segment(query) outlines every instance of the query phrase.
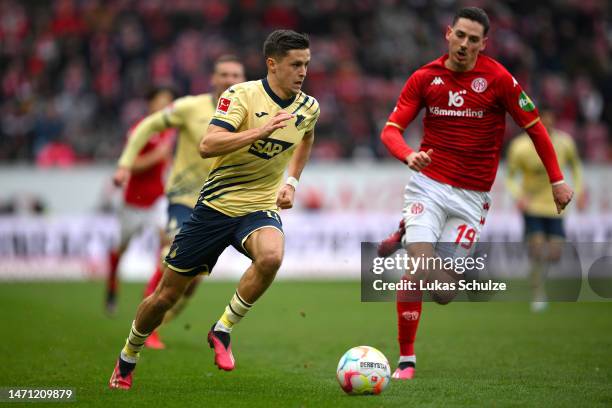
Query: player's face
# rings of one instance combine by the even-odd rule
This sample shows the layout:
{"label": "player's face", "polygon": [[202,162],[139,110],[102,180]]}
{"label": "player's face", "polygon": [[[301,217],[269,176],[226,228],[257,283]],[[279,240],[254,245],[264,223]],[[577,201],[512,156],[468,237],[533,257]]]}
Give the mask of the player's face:
{"label": "player's face", "polygon": [[487,37],[484,37],[484,27],[479,23],[469,19],[463,18],[459,18],[454,26],[447,28],[446,38],[449,45],[449,56],[448,63],[450,64],[449,68],[456,71],[467,71],[474,67],[479,52],[485,49],[486,41]]}
{"label": "player's face", "polygon": [[284,98],[288,98],[298,94],[300,91],[307,73],[307,69],[310,59],[310,49],[295,49],[289,51],[285,56],[279,59],[269,58],[268,65],[270,73],[275,76],[276,81],[284,95],[278,95]]}
{"label": "player's face", "polygon": [[215,70],[211,79],[211,82],[216,94],[219,95],[225,91],[228,88],[234,85],[245,81],[244,68],[241,63],[231,61],[216,63]]}
{"label": "player's face", "polygon": [[149,103],[149,109],[151,113],[155,112],[164,108],[172,102],[173,98],[173,94],[167,91],[163,91],[157,93]]}

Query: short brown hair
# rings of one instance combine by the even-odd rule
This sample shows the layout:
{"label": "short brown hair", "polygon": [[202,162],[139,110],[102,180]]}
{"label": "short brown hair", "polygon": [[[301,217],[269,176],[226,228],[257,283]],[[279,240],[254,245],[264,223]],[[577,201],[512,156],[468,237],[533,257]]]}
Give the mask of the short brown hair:
{"label": "short brown hair", "polygon": [[263,47],[263,52],[265,57],[283,57],[287,55],[288,51],[296,49],[301,50],[309,48],[309,39],[307,35],[298,33],[292,30],[276,30],[269,35],[265,41]]}

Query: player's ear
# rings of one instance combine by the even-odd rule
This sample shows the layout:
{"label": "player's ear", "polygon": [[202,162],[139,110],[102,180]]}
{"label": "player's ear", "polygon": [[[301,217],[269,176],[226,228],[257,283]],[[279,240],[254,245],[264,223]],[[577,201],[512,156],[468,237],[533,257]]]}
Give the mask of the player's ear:
{"label": "player's ear", "polygon": [[277,63],[275,59],[271,57],[267,57],[266,60],[266,64],[268,69],[271,73],[275,73],[276,69],[276,65]]}
{"label": "player's ear", "polygon": [[447,28],[445,36],[446,40],[449,40],[453,30],[451,26],[447,26]]}
{"label": "player's ear", "polygon": [[482,46],[480,50],[480,51],[484,51],[486,47],[487,43],[488,37],[484,37],[482,42]]}

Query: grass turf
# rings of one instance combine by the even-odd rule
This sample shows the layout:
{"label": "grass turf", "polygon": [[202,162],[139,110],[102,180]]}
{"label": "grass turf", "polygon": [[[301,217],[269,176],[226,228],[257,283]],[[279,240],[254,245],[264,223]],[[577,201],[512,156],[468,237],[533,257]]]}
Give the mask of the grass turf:
{"label": "grass turf", "polygon": [[232,339],[237,368],[231,373],[221,372],[212,364],[213,356],[204,339],[211,324],[219,316],[233,292],[235,283],[206,282],[182,316],[162,329],[161,333],[168,346],[165,351],[145,350],[135,374],[134,388],[128,392],[110,391],[107,384],[115,359],[127,335],[143,284],[122,285],[118,315],[112,320],[102,314],[102,283],[4,283],[0,285],[0,314],[2,325],[0,387],[46,387],[75,388],[77,401],[71,406],[130,407],[218,406],[229,407],[327,407],[552,406],[612,406],[612,303],[554,303],[544,314],[531,314],[526,303],[457,303],[446,306],[425,303],[417,345],[418,367],[416,380],[406,382],[392,382],[381,396],[347,397],[336,383],[335,372],[338,359],[348,348],[358,345],[372,345],[385,353],[394,367],[397,357],[394,303],[360,303],[359,283],[353,282],[299,282],[281,281],[275,283],[235,331]]}

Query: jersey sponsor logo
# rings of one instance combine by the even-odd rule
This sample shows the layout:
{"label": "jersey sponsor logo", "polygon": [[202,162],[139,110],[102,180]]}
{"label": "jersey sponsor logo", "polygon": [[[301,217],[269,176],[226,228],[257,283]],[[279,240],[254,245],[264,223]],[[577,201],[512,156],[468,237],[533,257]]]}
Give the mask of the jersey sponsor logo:
{"label": "jersey sponsor logo", "polygon": [[464,95],[468,92],[465,90],[460,90],[462,91],[455,92],[449,91],[449,97],[448,106],[451,107],[459,107],[463,106],[464,102],[464,98],[460,95]]}
{"label": "jersey sponsor logo", "polygon": [[481,78],[477,78],[472,81],[471,86],[472,90],[478,93],[480,93],[484,92],[487,88],[488,84],[486,80],[486,79],[479,77]]}
{"label": "jersey sponsor logo", "polygon": [[268,115],[268,113],[264,111],[260,112],[257,112],[255,113],[256,117],[260,118],[266,115]]}
{"label": "jersey sponsor logo", "polygon": [[480,110],[476,111],[469,108],[462,110],[441,108],[436,106],[430,106],[429,109],[430,114],[438,116],[449,116],[454,117],[473,118],[477,118],[482,119],[484,116],[484,111]]}
{"label": "jersey sponsor logo", "polygon": [[221,97],[218,102],[217,111],[219,113],[223,114],[227,114],[228,111],[231,104],[231,100],[227,98]]}
{"label": "jersey sponsor logo", "polygon": [[269,138],[259,140],[253,143],[249,149],[248,152],[254,155],[263,159],[268,160],[272,158],[286,150],[294,144],[286,141]]}
{"label": "jersey sponsor logo", "polygon": [[526,112],[530,112],[534,110],[535,106],[532,101],[527,94],[523,91],[522,91],[519,96],[518,103],[520,108]]}
{"label": "jersey sponsor logo", "polygon": [[430,84],[430,86],[433,85],[443,85],[444,83],[444,81],[438,76],[436,76],[432,81]]}

